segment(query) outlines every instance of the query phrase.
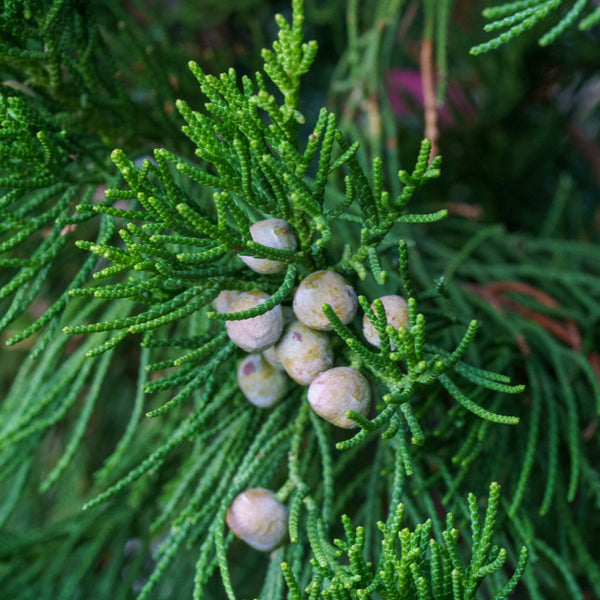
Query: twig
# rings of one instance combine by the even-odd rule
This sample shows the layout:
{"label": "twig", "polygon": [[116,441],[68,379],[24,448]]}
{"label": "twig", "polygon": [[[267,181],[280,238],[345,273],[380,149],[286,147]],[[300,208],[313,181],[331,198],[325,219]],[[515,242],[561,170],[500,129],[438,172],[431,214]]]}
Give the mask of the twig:
{"label": "twig", "polygon": [[431,39],[426,37],[422,38],[420,54],[420,65],[424,98],[425,124],[425,132],[424,137],[430,140],[431,147],[429,160],[430,164],[434,157],[438,155],[438,140],[439,134],[437,122],[437,116],[435,86],[434,77],[433,52],[433,44]]}

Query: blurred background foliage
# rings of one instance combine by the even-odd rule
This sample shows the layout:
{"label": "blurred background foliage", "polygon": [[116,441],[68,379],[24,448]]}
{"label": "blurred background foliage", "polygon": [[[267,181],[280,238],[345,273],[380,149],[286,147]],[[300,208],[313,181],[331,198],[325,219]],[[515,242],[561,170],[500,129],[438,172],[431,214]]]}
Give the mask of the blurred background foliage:
{"label": "blurred background foliage", "polygon": [[[544,23],[493,52],[472,56],[468,50],[486,40],[482,3],[472,1],[306,0],[306,39],[317,39],[320,52],[302,87],[301,110],[315,119],[322,104],[336,112],[348,140],[361,142],[358,158],[366,169],[377,154],[383,158],[388,189],[398,193],[397,170],[412,166],[426,128],[423,92],[422,42],[430,35],[437,69],[437,147],[443,158],[442,177],[425,187],[411,208],[416,212],[448,208],[450,217],[438,225],[399,227],[394,235],[406,239],[422,311],[434,325],[435,345],[454,346],[471,317],[482,321],[471,358],[475,365],[507,374],[528,388],[520,396],[485,395],[481,403],[521,417],[517,428],[495,426],[457,409],[440,390],[424,399],[420,416],[433,433],[423,448],[410,448],[415,473],[406,482],[404,502],[412,525],[451,509],[465,519],[468,490],[483,498],[491,480],[502,482],[504,503],[498,543],[507,547],[513,567],[521,544],[528,544],[532,558],[514,598],[600,598],[598,535],[600,528],[600,449],[598,445],[600,272],[598,257],[600,160],[600,30],[571,28],[546,48],[537,43],[549,26]],[[98,399],[71,461],[58,482],[41,493],[37,490],[67,447],[86,395],[58,422],[1,456],[0,590],[5,598],[129,598],[146,583],[157,563],[152,556],[165,531],[149,529],[168,501],[190,448],[176,448],[164,466],[94,512],[79,508],[115,479],[94,476],[117,445],[130,418],[137,385],[140,347],[128,338],[117,347],[113,359],[95,363],[84,391],[94,387],[93,374],[100,371]],[[138,159],[159,146],[185,156],[193,152],[173,103],[180,97],[197,109],[203,100],[186,62],[196,60],[206,72],[217,74],[232,66],[241,74],[254,72],[261,65],[260,52],[276,36],[273,13],[290,14],[289,2],[260,0],[168,1],[94,2],[93,26],[100,27],[105,46],[95,56],[96,81],[64,76],[59,84],[46,81],[53,68],[6,58],[0,61],[4,94],[31,97],[54,114],[65,114],[62,126],[96,149],[95,180],[76,183],[101,200],[107,184],[119,178],[108,156],[116,146]],[[337,463],[336,474],[346,485],[336,507],[367,527],[367,553],[375,557],[376,520],[387,518],[386,492],[396,450],[372,442]],[[1,334],[2,343],[35,321],[67,289],[86,257],[69,236],[68,251],[58,257],[31,303]],[[28,353],[44,334],[43,330],[1,351],[0,393],[15,404],[38,367]],[[178,417],[172,413],[161,419],[142,419],[115,472],[124,476],[174,431]],[[180,551],[151,597],[191,597],[195,557],[193,541]],[[247,597],[260,592],[266,559],[234,543],[229,554],[233,582]],[[5,27],[17,3],[3,2],[1,44],[42,53],[45,40],[23,30],[22,40]],[[62,346],[63,357],[73,356],[83,342],[79,336],[68,338],[55,330],[46,343]],[[97,223],[87,221],[78,227],[78,239],[96,239]],[[224,597],[218,576],[208,581],[205,597]],[[87,303],[75,298],[67,316],[76,323]],[[366,278],[362,293],[382,295],[372,278]],[[33,238],[20,247],[18,257],[26,256],[40,241]],[[335,233],[342,239],[358,232],[351,223]],[[47,11],[50,3],[29,1],[34,13]],[[399,279],[390,267],[389,291],[397,289]],[[396,242],[384,257],[397,265]],[[42,376],[49,377],[62,363],[57,359]],[[7,310],[11,299],[5,296],[0,307]],[[480,597],[490,597],[485,585]]]}

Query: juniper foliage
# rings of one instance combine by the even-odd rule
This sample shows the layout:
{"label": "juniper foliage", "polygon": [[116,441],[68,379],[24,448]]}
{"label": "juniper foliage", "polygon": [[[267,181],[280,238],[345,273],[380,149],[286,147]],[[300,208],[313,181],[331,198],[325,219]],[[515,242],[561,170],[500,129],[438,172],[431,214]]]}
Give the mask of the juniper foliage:
{"label": "juniper foliage", "polygon": [[[594,248],[557,237],[570,188],[560,185],[538,236],[508,233],[500,226],[449,218],[445,203],[423,201],[440,173],[440,158],[430,159],[431,143],[422,140],[412,156],[391,144],[381,157],[383,134],[397,138],[383,78],[397,31],[413,10],[391,0],[364,7],[357,2],[307,3],[307,14],[325,20],[346,9],[349,48],[336,67],[337,93],[352,92],[341,118],[329,109],[304,110],[302,91],[317,55],[316,42],[304,42],[304,2],[293,0],[291,18],[276,16],[277,38],[253,77],[232,68],[217,76],[196,60],[188,64],[196,82],[183,73],[183,58],[166,44],[168,32],[157,25],[156,43],[149,45],[137,15],[159,22],[146,3],[5,2],[0,23],[6,40],[3,57],[1,168],[2,327],[8,344],[29,344],[29,351],[2,402],[0,426],[0,587],[13,598],[138,597],[184,597],[335,598],[507,598],[523,577],[520,593],[536,600],[557,590],[576,598],[600,590],[600,578],[591,526],[600,497],[593,429],[600,407],[595,349],[599,291]],[[234,371],[241,354],[225,334],[224,321],[254,317],[290,300],[296,284],[307,274],[322,267],[339,271],[357,288],[363,313],[374,323],[382,343],[378,350],[363,342],[359,324],[343,325],[329,306],[323,306],[334,331],[335,357],[368,375],[376,396],[371,419],[349,412],[359,429],[354,437],[342,436],[310,410],[304,390],[296,385],[279,405],[267,411],[249,405],[238,388]],[[270,487],[290,507],[289,541],[267,559],[247,550],[225,527],[226,511],[239,491],[256,486]],[[433,40],[442,77],[438,98],[444,97],[451,6],[445,1],[425,3],[422,38]],[[298,235],[297,251],[277,250],[253,242],[248,226],[265,216],[286,219]],[[242,313],[218,313],[210,307],[218,292],[228,289],[265,291],[271,300]],[[388,327],[379,295],[401,292],[408,299],[409,328]],[[243,265],[238,256],[274,259],[287,264],[283,274],[258,275]],[[504,502],[492,482],[484,522],[480,521],[477,498],[492,480],[504,483]],[[529,7],[539,21],[542,5],[499,7],[507,15]],[[368,116],[366,129],[347,118],[364,109]],[[41,316],[33,310],[42,298],[50,299]],[[41,493],[48,508],[39,512]]]}
{"label": "juniper foliage", "polygon": [[579,0],[569,3],[559,0],[518,0],[486,8],[483,12],[484,17],[491,21],[483,27],[486,32],[505,30],[489,41],[478,45],[471,48],[471,54],[475,55],[495,49],[529,30],[550,17],[559,14],[557,21],[546,33],[539,38],[539,45],[544,46],[552,43],[578,20],[578,30],[583,31],[589,30],[600,22],[600,7],[590,7],[588,0]]}

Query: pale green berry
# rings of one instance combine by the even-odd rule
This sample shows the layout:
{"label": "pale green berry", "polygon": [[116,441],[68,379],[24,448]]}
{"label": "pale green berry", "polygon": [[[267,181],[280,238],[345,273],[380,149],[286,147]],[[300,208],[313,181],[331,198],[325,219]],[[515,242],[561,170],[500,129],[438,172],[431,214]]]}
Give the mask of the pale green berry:
{"label": "pale green berry", "polygon": [[[296,238],[288,223],[284,220],[280,219],[266,219],[257,222],[252,225],[249,230],[253,241],[264,246],[284,250],[295,251],[297,247],[297,243]],[[286,264],[276,260],[266,259],[247,256],[238,256],[242,261],[255,272],[263,274],[270,274],[280,272],[287,268]]]}
{"label": "pale green berry", "polygon": [[227,511],[226,522],[231,531],[239,538],[255,549],[265,552],[269,552],[282,545],[287,535],[289,511],[286,506],[279,502],[273,492],[264,488],[255,488],[244,491],[237,496]]}
{"label": "pale green berry", "polygon": [[[400,295],[387,295],[379,298],[383,305],[386,316],[386,322],[394,328],[398,329],[409,326],[408,317],[408,310],[406,301]],[[379,335],[375,327],[365,314],[363,320],[363,333],[367,341],[373,345],[379,347],[381,346]],[[374,304],[372,304],[371,309],[376,312]],[[392,343],[392,349],[396,348]]]}
{"label": "pale green berry", "polygon": [[[279,338],[283,329],[283,319],[281,306],[277,305],[272,309],[261,315],[247,319],[226,321],[225,326],[230,339],[238,346],[247,352],[260,351],[264,350],[275,343]],[[267,294],[259,291],[241,293],[230,305],[228,311],[232,313],[244,311],[255,307],[263,303],[271,297]]]}
{"label": "pale green berry", "polygon": [[308,385],[321,372],[331,367],[333,363],[333,352],[327,334],[313,330],[298,321],[289,325],[277,346],[277,355],[288,375],[298,383],[302,385]]}
{"label": "pale green berry", "polygon": [[311,383],[308,390],[307,398],[314,411],[325,420],[339,427],[349,429],[356,428],[357,424],[346,416],[346,412],[351,410],[367,417],[370,405],[371,393],[367,379],[358,371],[349,367],[337,367],[320,373]]}
{"label": "pale green berry", "polygon": [[274,369],[260,354],[250,354],[243,359],[238,366],[237,375],[237,381],[240,388],[248,401],[258,407],[265,408],[273,405],[284,397],[287,389],[287,385],[289,380],[283,371]]}
{"label": "pale green berry", "polygon": [[329,304],[340,320],[345,324],[349,323],[354,317],[358,305],[356,293],[343,277],[334,271],[321,270],[313,273],[303,279],[295,293],[293,303],[294,311],[298,320],[314,330],[329,331],[333,329],[322,309],[322,304]]}
{"label": "pale green berry", "polygon": [[216,313],[224,313],[229,312],[229,307],[234,300],[239,296],[241,292],[234,290],[222,290],[214,300],[213,305]]}

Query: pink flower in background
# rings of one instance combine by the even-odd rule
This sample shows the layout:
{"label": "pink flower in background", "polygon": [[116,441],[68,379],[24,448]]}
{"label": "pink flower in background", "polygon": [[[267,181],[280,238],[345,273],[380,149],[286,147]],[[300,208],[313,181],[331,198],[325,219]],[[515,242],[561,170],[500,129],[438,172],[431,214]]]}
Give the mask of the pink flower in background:
{"label": "pink flower in background", "polygon": [[[415,113],[415,107],[423,108],[424,102],[424,97],[421,73],[418,69],[392,69],[387,74],[387,88],[389,100],[394,114],[399,117],[407,116]],[[476,119],[477,115],[474,105],[456,83],[449,82],[447,87],[445,103],[437,108],[438,120],[441,129],[450,128],[456,125],[455,113],[459,113],[464,121],[472,121]]]}

